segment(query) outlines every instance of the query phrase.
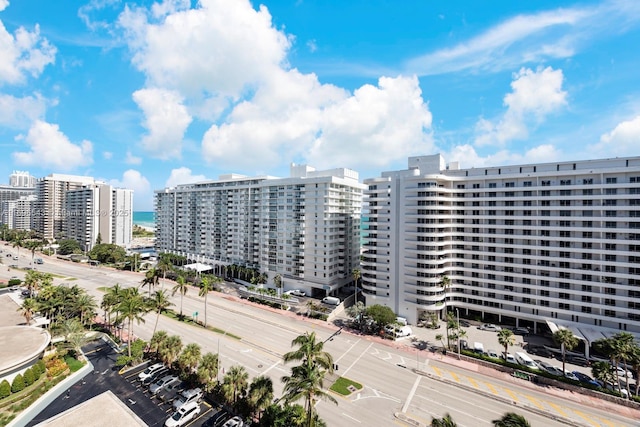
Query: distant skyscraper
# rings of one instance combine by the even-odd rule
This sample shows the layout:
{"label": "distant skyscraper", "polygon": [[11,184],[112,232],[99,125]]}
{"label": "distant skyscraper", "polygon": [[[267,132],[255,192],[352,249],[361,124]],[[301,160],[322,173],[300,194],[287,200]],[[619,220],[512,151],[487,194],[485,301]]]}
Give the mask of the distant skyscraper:
{"label": "distant skyscraper", "polygon": [[219,275],[223,266],[233,264],[256,269],[261,273],[267,273],[271,280],[277,273],[282,277],[285,288],[302,288],[315,295],[326,295],[353,281],[352,270],[359,266],[360,225],[363,185],[359,183],[357,172],[346,169],[319,171],[305,165],[292,165],[290,178],[258,177],[251,178],[237,175],[221,176],[219,180],[182,185],[156,192],[156,246],[159,250],[173,252],[213,265]]}
{"label": "distant skyscraper", "polygon": [[36,183],[37,179],[36,177],[32,176],[26,171],[13,171],[9,178],[9,185],[12,187],[19,187],[34,188]]}

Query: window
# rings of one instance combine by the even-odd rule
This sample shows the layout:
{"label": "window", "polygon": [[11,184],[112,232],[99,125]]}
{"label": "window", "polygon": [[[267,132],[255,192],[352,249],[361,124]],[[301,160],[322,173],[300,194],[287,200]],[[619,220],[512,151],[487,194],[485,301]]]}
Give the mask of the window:
{"label": "window", "polygon": [[613,188],[609,188],[605,189],[605,194],[608,195],[616,195],[617,193],[617,189]]}
{"label": "window", "polygon": [[617,182],[617,178],[615,177],[607,177],[606,180],[606,184],[616,184]]}
{"label": "window", "polygon": [[560,185],[571,185],[571,180],[560,180]]}

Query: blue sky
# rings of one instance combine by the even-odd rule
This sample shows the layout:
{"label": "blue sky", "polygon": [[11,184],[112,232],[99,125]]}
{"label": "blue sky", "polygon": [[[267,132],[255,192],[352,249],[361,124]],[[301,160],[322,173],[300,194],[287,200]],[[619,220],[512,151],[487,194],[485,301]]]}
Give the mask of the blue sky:
{"label": "blue sky", "polygon": [[464,167],[640,155],[640,3],[636,0],[598,1],[491,1],[428,2],[423,0],[277,1],[251,2],[243,0],[172,0],[163,2],[103,0],[78,1],[0,0],[0,178],[5,183],[12,170],[27,170],[39,177],[55,172],[93,176],[135,190],[135,210],[152,210],[153,190],[233,172],[248,175],[288,176],[290,163],[306,163],[319,169],[346,167],[359,171],[361,179],[380,175],[382,171],[406,168],[408,156],[442,153],[447,161],[458,161]]}

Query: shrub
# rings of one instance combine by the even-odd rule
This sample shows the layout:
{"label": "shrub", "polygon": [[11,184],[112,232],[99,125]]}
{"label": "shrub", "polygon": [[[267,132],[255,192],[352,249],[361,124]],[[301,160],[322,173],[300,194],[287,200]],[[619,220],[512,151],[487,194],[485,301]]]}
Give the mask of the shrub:
{"label": "shrub", "polygon": [[0,384],[0,399],[7,397],[11,394],[11,386],[7,380],[3,380]]}
{"label": "shrub", "polygon": [[30,368],[26,370],[24,374],[24,380],[25,386],[29,386],[34,383],[35,379],[35,377],[32,369]]}
{"label": "shrub", "polygon": [[46,368],[47,374],[50,378],[55,377],[65,371],[68,367],[64,360],[58,358],[54,358],[46,362]]}
{"label": "shrub", "polygon": [[11,390],[14,393],[16,393],[23,390],[25,386],[24,380],[22,375],[18,374],[14,379],[12,383]]}
{"label": "shrub", "polygon": [[38,378],[43,374],[46,372],[46,367],[44,362],[41,358],[32,368],[35,370],[33,371],[37,370],[37,378]]}
{"label": "shrub", "polygon": [[10,279],[8,282],[8,286],[19,286],[22,284],[22,280],[20,279],[14,278],[16,279]]}
{"label": "shrub", "polygon": [[126,355],[121,355],[117,357],[115,364],[119,367],[123,367],[129,364],[133,359],[133,358]]}

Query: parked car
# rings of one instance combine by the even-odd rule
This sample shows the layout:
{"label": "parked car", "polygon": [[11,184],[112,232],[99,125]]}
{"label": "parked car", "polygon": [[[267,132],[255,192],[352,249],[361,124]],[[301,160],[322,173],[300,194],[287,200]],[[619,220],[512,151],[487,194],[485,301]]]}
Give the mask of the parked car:
{"label": "parked car", "polygon": [[203,396],[203,391],[199,388],[185,390],[181,393],[178,396],[173,403],[173,406],[176,410],[185,405],[192,402],[198,402]]}
{"label": "parked car", "polygon": [[223,426],[224,427],[243,427],[244,423],[241,417],[237,416],[236,416],[227,421]]}
{"label": "parked car", "polygon": [[161,363],[156,363],[154,364],[149,366],[142,372],[137,376],[141,380],[145,380],[143,379],[147,378],[165,366]]}
{"label": "parked car", "polygon": [[526,349],[528,353],[542,357],[553,358],[555,357],[555,353],[547,349],[543,346],[530,346],[532,347],[527,346]]}
{"label": "parked car", "polygon": [[565,362],[580,366],[586,367],[590,366],[590,361],[584,357],[575,355],[566,355]]}
{"label": "parked car", "polygon": [[180,427],[186,425],[190,421],[197,417],[201,410],[199,402],[192,402],[188,404],[183,406],[179,410],[175,411],[173,415],[165,421],[165,427]]}
{"label": "parked car", "polygon": [[285,294],[295,296],[301,297],[305,297],[306,295],[307,294],[303,291],[298,289],[295,289],[287,291],[286,290]]}
{"label": "parked car", "polygon": [[179,377],[172,375],[166,375],[157,380],[151,384],[149,388],[149,392],[154,395],[167,386],[171,384],[175,383],[179,381]]}
{"label": "parked car", "polygon": [[499,354],[494,350],[489,349],[488,351],[487,349],[486,355],[489,357],[497,359],[500,358]]}
{"label": "parked car", "polygon": [[[620,366],[618,366],[617,369],[618,376],[624,379],[625,377],[631,379],[633,378],[633,373],[630,371]],[[615,367],[613,371],[615,375]]]}
{"label": "parked car", "polygon": [[147,386],[145,385],[150,385],[154,382],[160,378],[161,378],[169,373],[169,369],[167,367],[163,367],[141,380],[141,384]]}
{"label": "parked car", "polygon": [[202,427],[215,427],[219,426],[225,422],[233,416],[230,413],[221,408],[216,412],[207,420],[202,424]]}
{"label": "parked car", "polygon": [[598,387],[600,386],[600,383],[599,383],[588,375],[578,371],[573,371],[573,374],[577,377],[580,382]]}
{"label": "parked car", "polygon": [[564,377],[565,377],[572,380],[576,381],[580,381],[578,377],[572,372],[567,370],[565,370],[564,373]]}
{"label": "parked car", "polygon": [[163,402],[167,403],[174,401],[181,392],[185,390],[186,383],[182,381],[180,381],[169,385],[162,390],[156,394],[156,397]]}
{"label": "parked car", "polygon": [[462,318],[459,322],[459,325],[462,327],[469,327],[471,326],[470,322],[467,321],[463,319]]}
{"label": "parked car", "polygon": [[484,324],[480,326],[479,325],[478,329],[483,330],[492,331],[497,332],[501,330],[502,328],[494,324]]}
{"label": "parked car", "polygon": [[543,370],[552,375],[560,376],[564,375],[563,374],[562,370],[556,367],[555,367],[547,362],[536,359],[536,360],[533,361]]}
{"label": "parked car", "polygon": [[514,356],[510,353],[504,353],[504,351],[501,355],[501,358],[505,360],[506,362],[514,364],[518,364],[518,363]]}
{"label": "parked car", "polygon": [[530,334],[530,330],[528,328],[524,327],[517,327],[513,329],[513,331],[515,335],[519,335],[526,336]]}

